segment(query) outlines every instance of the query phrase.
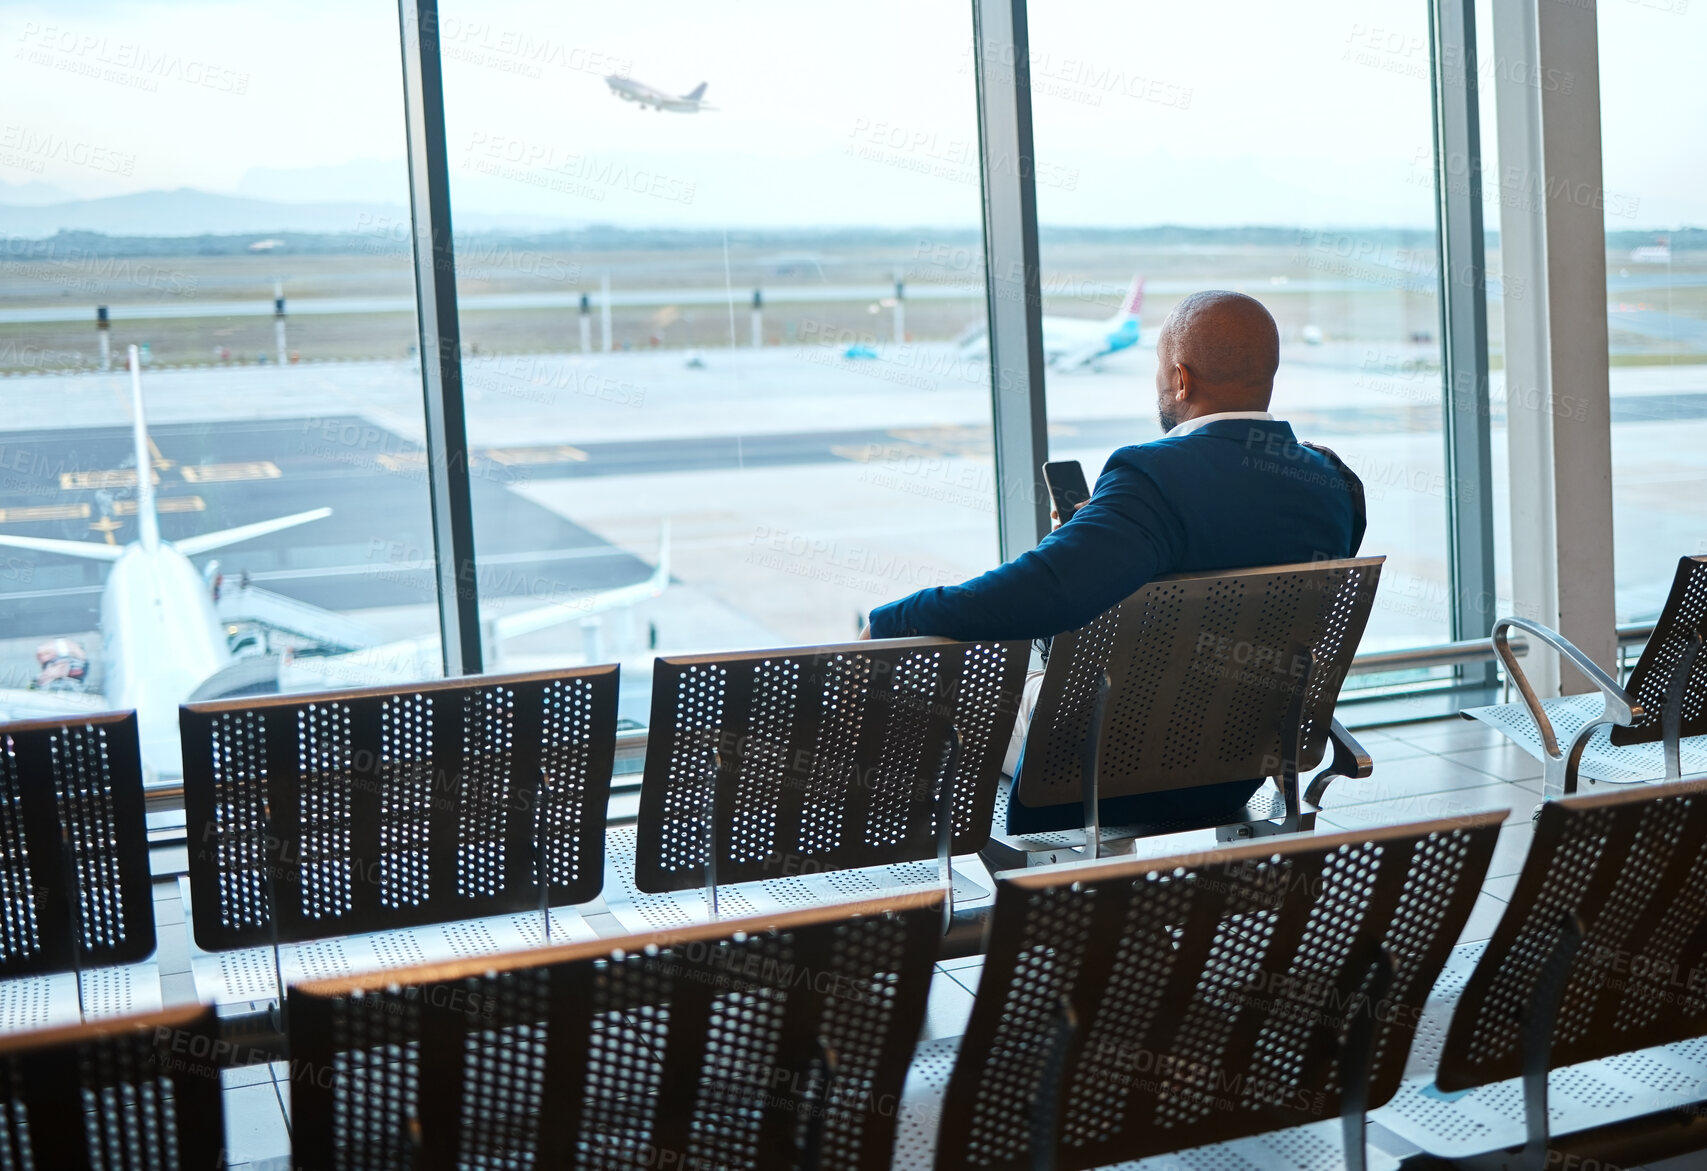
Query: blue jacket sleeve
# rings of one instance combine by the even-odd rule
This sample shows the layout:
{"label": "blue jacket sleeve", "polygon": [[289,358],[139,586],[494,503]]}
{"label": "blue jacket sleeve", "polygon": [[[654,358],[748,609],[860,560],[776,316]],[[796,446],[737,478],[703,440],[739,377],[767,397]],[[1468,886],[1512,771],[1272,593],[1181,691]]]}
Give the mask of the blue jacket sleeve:
{"label": "blue jacket sleeve", "polygon": [[1016,559],[960,585],[926,589],[874,610],[870,617],[871,636],[878,638],[932,635],[964,640],[984,640],[1049,637],[1085,624],[1157,576],[1173,571],[1184,547],[1183,524],[1149,477],[1116,454],[1102,473],[1091,498],[1067,523]]}

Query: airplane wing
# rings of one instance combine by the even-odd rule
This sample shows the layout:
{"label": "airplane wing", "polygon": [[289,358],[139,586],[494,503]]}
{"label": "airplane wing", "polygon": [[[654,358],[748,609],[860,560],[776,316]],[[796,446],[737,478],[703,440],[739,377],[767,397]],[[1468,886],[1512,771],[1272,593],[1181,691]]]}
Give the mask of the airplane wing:
{"label": "airplane wing", "polygon": [[54,690],[0,689],[0,715],[9,720],[18,720],[86,715],[110,711],[111,706],[102,693]]}
{"label": "airplane wing", "polygon": [[1053,368],[1060,371],[1077,370],[1085,367],[1107,351],[1107,345],[1104,339],[1099,338],[1094,341],[1087,341],[1074,347],[1062,349],[1051,355],[1047,355]]}
{"label": "airplane wing", "polygon": [[38,552],[43,552],[89,560],[116,561],[124,554],[126,546],[101,544],[103,543],[26,537],[0,533],[0,545]]}
{"label": "airplane wing", "polygon": [[257,537],[266,535],[330,516],[333,509],[324,507],[300,513],[177,540],[173,542],[174,547],[186,557],[192,557]]}
{"label": "airplane wing", "polygon": [[[280,663],[279,677],[281,689],[338,688],[387,684],[434,677],[442,670],[441,642],[437,634],[361,648],[343,654],[285,656]],[[670,577],[670,527],[667,520],[660,527],[658,559],[653,573],[642,581],[611,590],[596,592],[493,619],[488,627],[490,643],[495,644],[659,596],[668,588]]]}

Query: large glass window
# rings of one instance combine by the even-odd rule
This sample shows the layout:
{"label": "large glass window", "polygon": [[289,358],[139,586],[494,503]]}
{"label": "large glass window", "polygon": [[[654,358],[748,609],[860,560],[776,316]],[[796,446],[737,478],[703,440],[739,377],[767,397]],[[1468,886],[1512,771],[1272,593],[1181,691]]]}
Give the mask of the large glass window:
{"label": "large glass window", "polygon": [[1662,606],[1680,556],[1707,553],[1707,150],[1707,91],[1699,82],[1701,63],[1707,56],[1707,8],[1682,0],[1603,3],[1598,7],[1611,392],[1616,601],[1620,622],[1652,622]]}
{"label": "large glass window", "polygon": [[[620,659],[625,720],[645,721],[652,653],[847,640],[873,607],[919,588],[961,580],[996,563],[989,387],[984,359],[962,355],[954,339],[985,319],[974,76],[945,65],[943,46],[971,44],[966,4],[882,0],[830,32],[788,3],[611,5],[454,1],[441,8],[446,114],[478,553],[489,662],[509,667]],[[647,584],[666,551],[670,581],[658,597]]]}
{"label": "large glass window", "polygon": [[[1154,336],[1171,307],[1193,290],[1229,288],[1263,300],[1280,324],[1283,350],[1273,409],[1305,438],[1334,448],[1365,480],[1370,518],[1362,552],[1389,556],[1364,649],[1444,642],[1450,629],[1437,285],[1427,9],[1419,0],[1341,0],[1307,5],[1107,3],[1082,0],[1031,8],[1031,70],[1052,458],[1079,458],[1092,481],[1113,448],[1156,437]],[[1141,305],[1127,298],[1141,280]]]}
{"label": "large glass window", "polygon": [[[0,715],[43,714],[97,702],[140,710],[145,765],[162,777],[178,771],[177,704],[189,699],[421,677],[439,671],[412,272],[407,243],[407,182],[395,4],[297,4],[9,5],[0,21],[8,61],[0,76],[0,539]],[[146,436],[138,448],[127,355],[138,351]]]}

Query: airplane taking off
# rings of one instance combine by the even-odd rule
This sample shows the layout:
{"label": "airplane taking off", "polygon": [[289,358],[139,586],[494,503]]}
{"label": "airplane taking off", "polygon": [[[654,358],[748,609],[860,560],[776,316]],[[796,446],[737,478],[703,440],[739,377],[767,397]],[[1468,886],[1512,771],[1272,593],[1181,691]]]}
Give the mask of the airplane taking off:
{"label": "airplane taking off", "polygon": [[[124,546],[0,534],[0,546],[112,563],[102,594],[100,623],[105,671],[104,691],[0,689],[0,717],[14,719],[72,716],[112,710],[136,710],[143,767],[156,778],[182,776],[178,708],[183,703],[278,689],[282,660],[245,626],[308,638],[316,653],[296,659],[299,666],[312,659],[317,669],[297,674],[309,680],[336,679],[339,685],[408,682],[438,673],[437,637],[382,644],[349,618],[250,586],[219,593],[215,561],[198,571],[189,558],[329,517],[333,510],[322,508],[173,541],[161,538],[152,474],[154,465],[144,414],[138,347],[129,350],[137,489],[138,540]],[[489,623],[490,639],[495,643],[663,594],[669,579],[666,525],[655,572],[642,582],[499,617]]]}
{"label": "airplane taking off", "polygon": [[[1066,371],[1092,366],[1099,359],[1140,344],[1139,312],[1143,301],[1144,278],[1135,276],[1115,315],[1105,320],[1045,315],[1042,319],[1043,347],[1046,362],[1051,368]],[[969,355],[988,352],[986,328],[978,324],[959,338],[962,353]]]}
{"label": "airplane taking off", "polygon": [[637,102],[644,108],[649,106],[655,110],[688,113],[711,111],[717,109],[702,100],[708,86],[704,81],[686,95],[672,95],[640,82],[613,73],[605,78],[610,89],[624,101]]}

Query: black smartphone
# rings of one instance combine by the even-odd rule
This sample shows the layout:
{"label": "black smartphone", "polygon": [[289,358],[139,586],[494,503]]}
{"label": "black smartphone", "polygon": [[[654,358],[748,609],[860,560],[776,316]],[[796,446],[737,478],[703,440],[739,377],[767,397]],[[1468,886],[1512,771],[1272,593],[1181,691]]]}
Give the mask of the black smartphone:
{"label": "black smartphone", "polygon": [[1077,505],[1089,499],[1091,494],[1079,461],[1048,461],[1041,466],[1053,508],[1063,524],[1074,515]]}

